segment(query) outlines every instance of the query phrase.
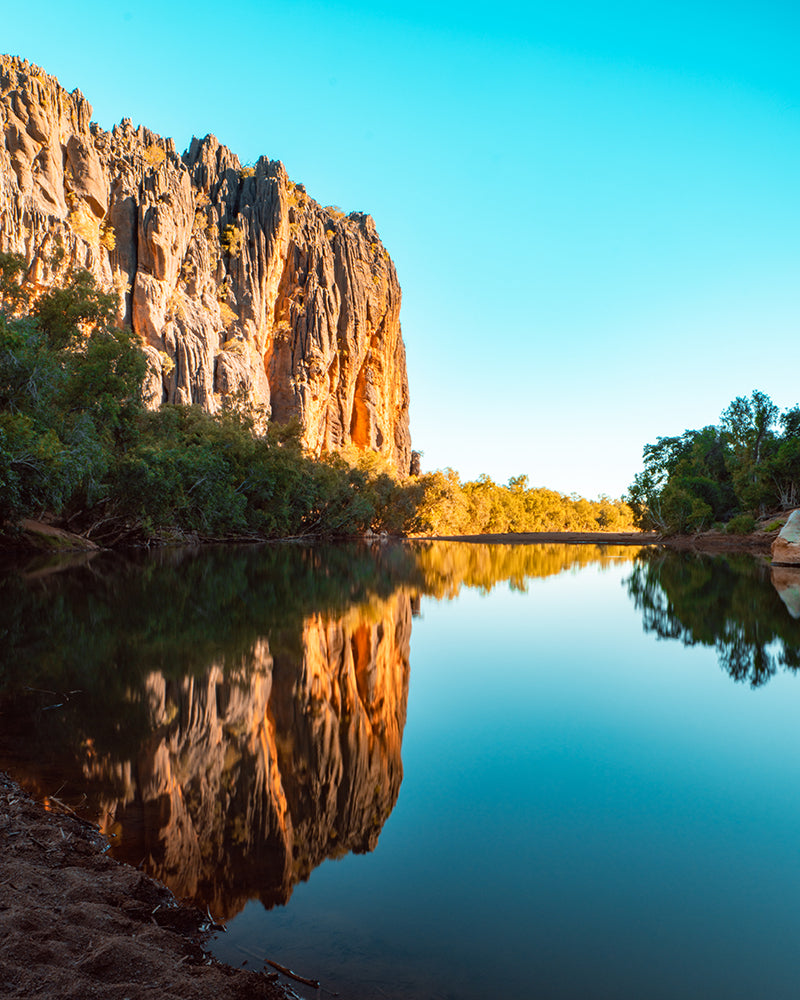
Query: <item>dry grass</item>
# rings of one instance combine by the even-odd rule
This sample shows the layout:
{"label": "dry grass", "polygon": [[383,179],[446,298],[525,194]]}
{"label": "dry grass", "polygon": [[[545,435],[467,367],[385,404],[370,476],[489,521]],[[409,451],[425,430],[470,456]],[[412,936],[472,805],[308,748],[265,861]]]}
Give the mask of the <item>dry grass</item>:
{"label": "dry grass", "polygon": [[72,208],[67,217],[67,223],[73,232],[88,243],[97,246],[100,241],[100,222],[83,201],[74,200]]}
{"label": "dry grass", "polygon": [[163,163],[166,157],[166,152],[163,147],[156,145],[146,146],[143,152],[143,157],[152,167],[156,167]]}
{"label": "dry grass", "polygon": [[225,302],[220,302],[219,305],[222,322],[224,327],[227,327],[238,321],[239,317],[237,313]]}

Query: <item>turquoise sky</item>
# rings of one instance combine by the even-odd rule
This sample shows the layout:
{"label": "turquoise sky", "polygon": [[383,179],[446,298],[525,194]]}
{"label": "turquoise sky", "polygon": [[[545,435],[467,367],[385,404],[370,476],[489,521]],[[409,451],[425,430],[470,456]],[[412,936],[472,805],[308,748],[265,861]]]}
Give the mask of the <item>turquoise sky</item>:
{"label": "turquoise sky", "polygon": [[642,446],[658,437],[715,422],[730,399],[760,387],[783,408],[800,402],[797,364],[800,311],[800,7],[777,2],[565,3],[255,3],[82,3],[79,7],[42,0],[33,17],[17,5],[3,14],[4,51],[29,58],[90,99],[96,120],[107,129],[124,116],[173,138],[184,149],[193,134],[213,133],[248,163],[263,153],[277,160],[321,202],[370,212],[399,272],[411,389],[412,435],[426,469],[451,466],[470,478],[484,471],[500,482],[524,471],[533,484],[589,496],[621,494],[640,467]]}

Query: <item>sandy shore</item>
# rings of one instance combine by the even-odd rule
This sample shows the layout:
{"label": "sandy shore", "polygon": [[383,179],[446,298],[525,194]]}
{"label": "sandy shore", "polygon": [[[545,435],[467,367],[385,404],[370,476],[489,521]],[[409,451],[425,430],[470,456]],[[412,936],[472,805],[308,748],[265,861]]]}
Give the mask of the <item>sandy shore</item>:
{"label": "sandy shore", "polygon": [[110,859],[105,852],[106,842],[92,826],[69,815],[50,812],[27,796],[16,783],[0,772],[0,994],[5,998],[58,998],[62,1000],[240,1000],[282,1000],[297,995],[277,982],[275,974],[232,969],[213,960],[203,948],[210,919],[199,911],[179,906],[169,890],[137,869]]}

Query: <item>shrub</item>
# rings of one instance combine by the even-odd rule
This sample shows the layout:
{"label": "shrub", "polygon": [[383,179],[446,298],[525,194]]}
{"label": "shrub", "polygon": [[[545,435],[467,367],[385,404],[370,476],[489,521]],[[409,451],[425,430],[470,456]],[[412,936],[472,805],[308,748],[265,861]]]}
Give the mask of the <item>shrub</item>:
{"label": "shrub", "polygon": [[308,200],[308,197],[303,186],[298,184],[290,185],[288,193],[289,206],[297,206],[304,207]]}
{"label": "shrub", "polygon": [[227,327],[239,320],[238,314],[224,301],[219,303],[219,307],[222,321],[224,327]]}
{"label": "shrub", "polygon": [[731,519],[727,524],[725,529],[726,533],[733,534],[747,534],[752,533],[755,529],[755,520],[750,514],[739,514]]}
{"label": "shrub", "polygon": [[99,229],[99,242],[108,252],[112,252],[116,247],[116,237],[114,229],[107,220],[103,220],[100,224]]}
{"label": "shrub", "polygon": [[221,238],[221,243],[223,250],[233,257],[238,256],[241,252],[243,241],[243,234],[241,229],[238,225],[231,224],[224,228]]}
{"label": "shrub", "polygon": [[226,340],[223,346],[223,350],[227,352],[236,354],[244,358],[248,358],[248,352],[246,343],[242,340],[234,337]]}
{"label": "shrub", "polygon": [[143,154],[144,159],[153,167],[159,166],[166,159],[166,152],[163,147],[156,144],[145,147]]}

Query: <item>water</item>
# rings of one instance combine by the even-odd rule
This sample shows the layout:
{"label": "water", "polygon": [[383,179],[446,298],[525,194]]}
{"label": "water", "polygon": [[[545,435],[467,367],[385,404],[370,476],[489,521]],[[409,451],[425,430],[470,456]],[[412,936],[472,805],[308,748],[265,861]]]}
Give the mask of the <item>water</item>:
{"label": "water", "polygon": [[[417,547],[244,550],[164,554],[132,564],[103,559],[63,572],[5,576],[0,584],[2,714],[0,764],[43,796],[54,795],[99,818],[121,858],[140,864],[229,924],[213,945],[220,958],[259,969],[268,957],[350,998],[614,997],[794,997],[799,963],[793,934],[800,912],[800,754],[798,748],[800,629],[790,587],[798,584],[748,557],[709,558],[627,548],[436,545]],[[294,983],[304,997],[319,992]]]}

